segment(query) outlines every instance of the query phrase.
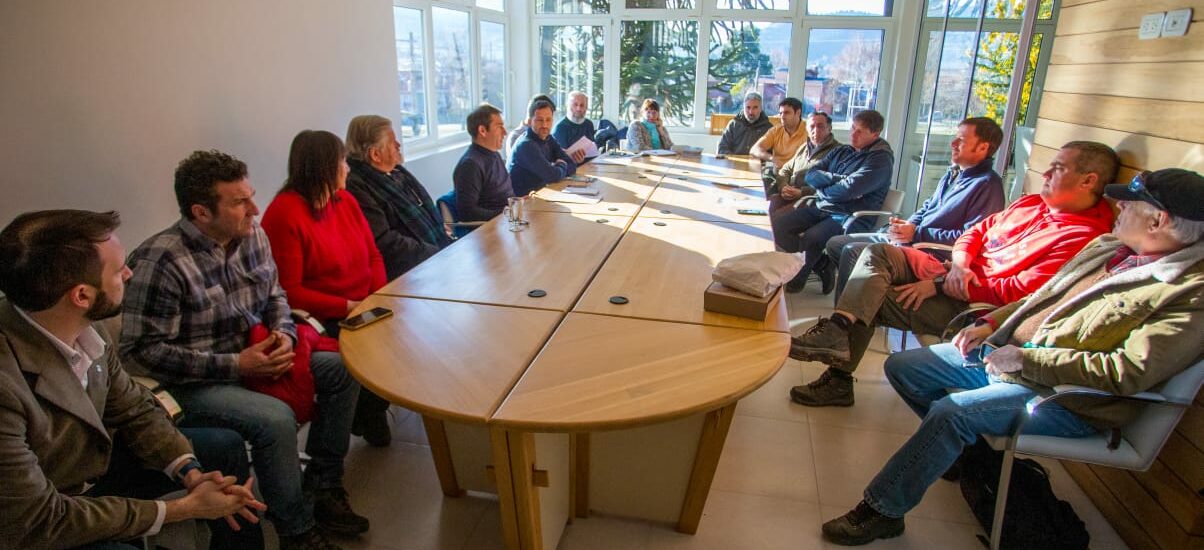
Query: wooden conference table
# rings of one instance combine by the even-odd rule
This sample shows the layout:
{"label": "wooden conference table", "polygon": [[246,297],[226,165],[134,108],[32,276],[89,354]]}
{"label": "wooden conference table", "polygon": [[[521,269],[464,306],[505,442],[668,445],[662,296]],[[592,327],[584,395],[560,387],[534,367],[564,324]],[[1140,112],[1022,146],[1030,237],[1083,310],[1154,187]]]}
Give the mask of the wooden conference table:
{"label": "wooden conference table", "polygon": [[737,401],[769,380],[785,361],[789,345],[788,321],[782,297],[763,321],[704,311],[702,300],[713,266],[724,257],[774,249],[767,217],[737,214],[739,208],[765,208],[757,163],[738,158],[642,157],[620,164],[588,163],[578,172],[594,177],[601,201],[581,202],[561,194],[566,182],[551,185],[527,200],[529,227],[513,233],[499,215],[365,300],[360,310],[383,305],[395,313],[390,319],[341,335],[341,350],[349,369],[366,388],[422,415],[443,492],[455,498],[468,491],[497,492],[506,547],[515,550],[555,549],[566,522],[594,511],[673,523],[680,532],[696,532]]}

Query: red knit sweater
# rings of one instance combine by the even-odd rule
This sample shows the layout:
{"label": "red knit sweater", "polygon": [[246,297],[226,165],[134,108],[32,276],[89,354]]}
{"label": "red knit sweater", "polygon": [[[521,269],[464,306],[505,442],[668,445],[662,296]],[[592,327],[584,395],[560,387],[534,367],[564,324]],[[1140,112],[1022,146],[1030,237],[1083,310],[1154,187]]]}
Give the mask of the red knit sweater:
{"label": "red knit sweater", "polygon": [[272,254],[277,265],[281,284],[287,295],[290,306],[307,311],[322,321],[341,319],[346,316],[348,301],[362,300],[386,283],[383,260],[375,244],[372,232],[355,198],[344,190],[339,190],[332,201],[315,217],[305,199],[292,190],[279,193],[263,214],[261,224],[271,243]]}
{"label": "red knit sweater", "polygon": [[979,286],[969,285],[970,301],[1005,305],[1029,295],[1053,276],[1060,267],[1096,237],[1111,230],[1114,216],[1108,202],[1101,200],[1088,210],[1072,213],[1052,213],[1039,194],[1031,194],[1020,198],[1003,211],[992,215],[967,230],[954,244],[955,250],[966,252],[971,259],[971,269],[983,284]]}

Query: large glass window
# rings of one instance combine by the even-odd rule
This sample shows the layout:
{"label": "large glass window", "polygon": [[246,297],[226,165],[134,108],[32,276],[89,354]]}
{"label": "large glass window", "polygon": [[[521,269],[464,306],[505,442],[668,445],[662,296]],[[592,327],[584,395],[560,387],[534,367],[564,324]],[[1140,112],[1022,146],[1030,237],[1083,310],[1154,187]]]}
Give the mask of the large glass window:
{"label": "large glass window", "polygon": [[505,1],[503,0],[476,0],[476,5],[482,8],[489,9],[497,11],[504,11]]}
{"label": "large glass window", "polygon": [[667,20],[663,21],[623,21],[621,28],[620,73],[620,92],[623,98],[619,113],[624,122],[639,118],[639,107],[645,99],[656,99],[661,107],[661,115],[667,125],[692,125],[693,121],[698,35],[698,21]]}
{"label": "large glass window", "polygon": [[535,0],[535,11],[539,14],[600,14],[609,13],[610,9],[610,0]]}
{"label": "large glass window", "polygon": [[437,7],[432,7],[432,16],[434,43],[434,70],[437,123],[439,127],[439,136],[444,137],[455,134],[464,128],[467,114],[475,107],[470,94],[470,75],[472,59],[469,36],[469,16],[467,12]]}
{"label": "large glass window", "polygon": [[739,9],[762,10],[786,10],[791,8],[790,0],[716,0],[716,7],[719,9]]}
{"label": "large glass window", "polygon": [[[893,4],[893,0],[807,0],[807,14],[812,15],[839,16],[891,16],[890,10]],[[968,0],[976,3],[981,0]],[[930,2],[941,1],[945,0],[930,0]]]}
{"label": "large glass window", "polygon": [[631,9],[638,9],[642,8],[653,9],[691,9],[695,8],[695,4],[694,0],[625,0],[625,7]]}
{"label": "large glass window", "polygon": [[[926,13],[928,17],[943,18],[948,5],[950,18],[978,18],[983,4],[982,0],[928,0]],[[1022,17],[1025,0],[987,0],[986,19],[1018,19]],[[1052,0],[1040,0],[1038,19],[1052,19]]]}
{"label": "large glass window", "polygon": [[480,26],[480,61],[482,101],[489,103],[500,108],[504,106],[505,92],[506,88],[505,67],[506,52],[505,43],[505,24],[488,21],[481,21]]}
{"label": "large glass window", "polygon": [[426,136],[429,132],[426,122],[426,95],[425,91],[423,14],[420,10],[394,6],[395,39],[400,98],[399,124],[403,138],[412,138]]}
{"label": "large glass window", "polygon": [[808,42],[808,54],[803,98],[804,111],[808,113],[817,110],[828,113],[832,118],[834,128],[850,128],[852,116],[861,110],[877,109],[877,87],[881,62],[884,31],[877,29],[811,29]]}
{"label": "large glass window", "polygon": [[706,113],[732,114],[741,111],[743,96],[749,92],[759,92],[763,98],[763,108],[769,115],[776,114],[779,102],[787,95],[791,30],[791,24],[786,22],[779,23],[718,20],[711,23]]}
{"label": "large glass window", "polygon": [[586,116],[592,119],[601,118],[604,106],[603,95],[604,76],[603,63],[604,26],[541,26],[540,31],[540,59],[541,71],[540,90],[546,91],[561,110],[566,112],[568,94],[573,91],[581,91],[590,98],[590,106]]}

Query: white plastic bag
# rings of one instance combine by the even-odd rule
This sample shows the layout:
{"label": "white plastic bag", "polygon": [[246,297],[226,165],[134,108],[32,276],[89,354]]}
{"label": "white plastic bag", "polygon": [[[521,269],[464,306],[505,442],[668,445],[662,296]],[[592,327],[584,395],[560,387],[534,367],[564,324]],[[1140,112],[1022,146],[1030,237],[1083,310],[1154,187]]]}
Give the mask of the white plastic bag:
{"label": "white plastic bag", "polygon": [[782,252],[760,252],[732,257],[720,261],[712,273],[713,280],[733,289],[762,298],[768,296],[780,286],[793,278],[801,269],[804,264],[802,254],[793,254]]}

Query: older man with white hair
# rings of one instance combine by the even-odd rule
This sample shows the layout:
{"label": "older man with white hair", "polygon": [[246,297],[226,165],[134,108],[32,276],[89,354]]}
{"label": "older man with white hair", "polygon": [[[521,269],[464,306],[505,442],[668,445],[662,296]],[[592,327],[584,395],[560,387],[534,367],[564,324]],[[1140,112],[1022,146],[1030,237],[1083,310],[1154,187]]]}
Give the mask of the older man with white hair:
{"label": "older man with white hair", "polygon": [[743,111],[736,115],[728,124],[722,134],[717,149],[717,154],[726,154],[747,155],[755,143],[770,130],[773,126],[763,110],[763,103],[762,96],[756,92],[750,92],[744,96]]}
{"label": "older man with white hair", "polygon": [[[1128,184],[1107,185],[1105,195],[1119,201],[1120,211],[1112,234],[1101,235],[1062,267],[1050,280],[1029,296],[991,312],[976,325],[961,331],[953,342],[891,355],[884,368],[888,379],[904,401],[923,419],[919,428],[870,483],[856,509],[823,525],[825,539],[843,545],[859,545],[904,532],[904,514],[916,506],[937,477],[955,478],[957,457],[980,435],[1007,435],[1031,398],[1061,384],[1087,386],[1123,396],[1145,391],[1181,372],[1201,357],[1200,335],[1204,329],[1204,177],[1184,169],[1167,169],[1139,174]],[[1082,437],[1123,427],[1139,414],[1141,405],[1113,397],[1047,404],[1025,424],[1025,433],[1061,437]],[[966,367],[976,362],[981,358],[982,367]]]}
{"label": "older man with white hair", "polygon": [[[588,96],[581,91],[571,91],[568,96],[569,113],[557,123],[552,132],[552,136],[562,149],[569,149],[583,137],[591,141],[595,140],[595,130],[594,123],[586,117],[589,106]],[[580,163],[585,160],[584,151],[573,155],[574,162]]]}

